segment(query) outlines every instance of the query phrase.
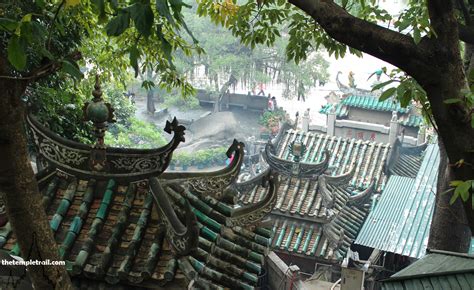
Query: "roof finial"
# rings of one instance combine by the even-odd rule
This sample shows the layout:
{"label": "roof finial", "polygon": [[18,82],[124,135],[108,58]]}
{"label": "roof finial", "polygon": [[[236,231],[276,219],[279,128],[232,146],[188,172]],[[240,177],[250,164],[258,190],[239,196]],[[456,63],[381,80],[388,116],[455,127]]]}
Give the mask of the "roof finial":
{"label": "roof finial", "polygon": [[92,101],[85,104],[83,109],[84,113],[85,121],[92,121],[94,126],[94,134],[97,139],[91,154],[91,166],[94,170],[101,171],[106,168],[106,162],[104,137],[109,123],[115,122],[113,114],[114,110],[109,103],[105,103],[102,97],[102,93],[99,80],[99,75],[96,75],[96,82],[92,94],[94,97]]}

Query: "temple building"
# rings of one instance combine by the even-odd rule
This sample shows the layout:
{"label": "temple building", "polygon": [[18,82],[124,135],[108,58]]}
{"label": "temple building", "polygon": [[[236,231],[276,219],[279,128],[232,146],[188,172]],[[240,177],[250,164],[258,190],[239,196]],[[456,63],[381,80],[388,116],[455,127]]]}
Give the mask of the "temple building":
{"label": "temple building", "polygon": [[[316,133],[282,129],[277,137],[267,145],[264,155],[270,169],[280,172],[281,178],[277,201],[271,215],[274,225],[275,236],[272,241],[273,250],[288,264],[297,264],[305,273],[314,273],[316,265],[337,266],[356,237],[372,205],[372,196],[383,191],[387,181],[387,176],[384,170],[386,161],[390,158],[390,144],[323,135]],[[256,184],[254,179],[237,184],[237,189],[241,191],[241,202],[246,205],[258,203],[265,197],[264,189]]]}
{"label": "temple building", "polygon": [[412,104],[405,108],[401,107],[400,103],[392,98],[379,102],[379,96],[374,93],[359,94],[355,93],[343,94],[342,98],[334,103],[329,103],[323,106],[318,112],[327,115],[327,121],[325,126],[313,126],[303,119],[303,130],[318,131],[329,135],[388,143],[393,143],[398,136],[403,135],[403,144],[414,146],[424,143],[425,133],[425,129],[423,126],[423,119],[419,113],[417,108]]}
{"label": "temple building", "polygon": [[[425,210],[417,207],[423,202],[433,205],[432,183],[436,178],[439,153],[436,145],[407,146],[402,144],[399,137],[392,144],[359,139],[333,136],[311,131],[307,132],[294,129],[285,124],[276,138],[268,143],[263,155],[271,170],[279,172],[281,179],[276,202],[271,214],[275,234],[271,243],[272,249],[285,263],[297,265],[302,272],[308,273],[327,281],[336,281],[341,275],[341,264],[349,249],[362,250],[354,244],[363,228],[370,227],[373,215],[380,211],[397,223],[402,217],[403,206],[396,207],[399,211],[387,211],[387,203],[398,203],[402,200],[407,200],[405,207],[412,209],[406,221],[406,232],[419,239],[420,245],[408,244],[417,255],[424,254],[432,213],[432,207]],[[249,205],[261,201],[265,196],[264,188],[258,186],[258,176],[252,180],[237,183],[236,188],[241,192],[240,201],[243,205]],[[389,232],[371,231],[367,236],[390,239]],[[398,200],[394,200],[390,190],[397,192]],[[365,248],[365,253],[369,258],[371,249]],[[410,232],[411,227],[419,229],[417,233]],[[408,183],[399,178],[411,179]],[[396,247],[403,247],[395,241]],[[405,260],[399,259],[400,264]]]}
{"label": "temple building", "polygon": [[[236,206],[237,196],[231,185],[238,175],[243,159],[243,144],[236,141],[229,148],[227,156],[235,155],[229,166],[214,172],[165,172],[174,151],[180,143],[184,142],[185,128],[175,120],[166,124],[165,131],[174,135],[169,144],[157,149],[128,149],[107,147],[103,141],[108,122],[112,122],[113,110],[102,101],[100,86],[96,83],[93,101],[86,105],[84,110],[87,119],[93,121],[97,143],[92,146],[67,140],[48,130],[31,115],[27,117],[28,127],[37,150],[39,163],[43,166],[37,175],[39,189],[43,196],[43,201],[59,251],[60,258],[66,262],[66,267],[76,286],[87,289],[100,287],[114,289],[144,288],[163,289],[256,289],[267,284],[266,261],[273,234],[271,229],[262,224],[262,218],[274,207],[278,185],[276,173],[270,172],[261,177],[261,184],[266,192],[260,202],[244,207]],[[3,256],[20,257],[19,245],[7,219],[0,227],[0,251]]]}

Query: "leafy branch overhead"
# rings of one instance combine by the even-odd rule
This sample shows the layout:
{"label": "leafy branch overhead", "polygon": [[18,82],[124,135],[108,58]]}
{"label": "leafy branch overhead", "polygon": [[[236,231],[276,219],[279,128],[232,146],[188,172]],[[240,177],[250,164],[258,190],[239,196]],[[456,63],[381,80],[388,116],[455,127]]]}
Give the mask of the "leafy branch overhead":
{"label": "leafy branch overhead", "polygon": [[[71,48],[82,51],[85,63],[103,73],[121,76],[128,66],[132,67],[137,75],[138,71],[150,67],[162,76],[160,85],[168,87],[181,87],[187,95],[193,90],[184,77],[177,72],[173,62],[173,51],[180,50],[187,55],[203,52],[184,20],[181,9],[191,7],[180,0],[132,1],[81,0],[64,0],[62,1],[36,1],[30,7],[20,10],[25,14],[12,13],[0,18],[0,30],[7,33],[8,45],[7,52],[9,64],[16,73],[14,78],[25,79],[39,77],[31,73],[41,67],[45,59],[75,78],[81,78],[82,74],[75,59],[68,58],[64,51],[54,46],[56,39],[65,37],[78,40]],[[181,31],[185,31],[188,38],[182,36]],[[83,45],[88,42],[94,47]],[[122,73],[116,68],[121,67]],[[45,75],[54,71],[50,70]]]}

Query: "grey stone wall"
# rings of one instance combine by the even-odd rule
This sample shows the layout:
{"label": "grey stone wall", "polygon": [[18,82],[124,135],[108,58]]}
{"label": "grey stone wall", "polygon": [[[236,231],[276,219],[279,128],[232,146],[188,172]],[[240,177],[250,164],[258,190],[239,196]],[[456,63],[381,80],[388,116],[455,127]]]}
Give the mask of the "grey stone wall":
{"label": "grey stone wall", "polygon": [[349,108],[349,113],[348,118],[349,120],[379,124],[386,126],[389,126],[392,114],[393,113],[389,111],[387,112],[382,112],[378,111],[368,110],[357,108]]}

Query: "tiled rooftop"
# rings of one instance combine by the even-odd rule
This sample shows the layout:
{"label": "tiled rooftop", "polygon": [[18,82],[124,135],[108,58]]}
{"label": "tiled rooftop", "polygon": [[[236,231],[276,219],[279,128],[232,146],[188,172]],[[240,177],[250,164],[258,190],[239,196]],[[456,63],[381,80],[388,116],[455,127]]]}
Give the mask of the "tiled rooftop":
{"label": "tiled rooftop", "polygon": [[[309,178],[301,178],[291,174],[284,176],[280,175],[280,184],[277,200],[272,212],[272,216],[275,221],[275,235],[272,242],[273,250],[308,256],[316,256],[321,259],[336,260],[342,258],[350,245],[357,235],[368,213],[370,206],[370,197],[374,191],[381,192],[385,186],[386,178],[383,168],[388,157],[390,146],[386,144],[344,138],[297,131],[290,129],[278,138],[274,155],[282,162],[289,162],[293,159],[289,145],[294,141],[301,141],[307,148],[303,155],[301,162],[308,166],[321,163],[324,158],[328,158],[329,167],[322,175]],[[244,204],[250,204],[260,201],[264,194],[261,187],[257,186],[240,195],[240,201]],[[323,155],[326,150],[328,155]]]}
{"label": "tiled rooftop", "polygon": [[289,145],[294,141],[300,141],[307,147],[301,162],[306,163],[320,163],[323,159],[325,150],[329,153],[329,175],[335,176],[342,175],[350,171],[353,165],[355,168],[355,173],[353,178],[350,183],[353,187],[361,189],[367,188],[374,179],[377,191],[382,190],[387,179],[383,173],[383,165],[388,156],[390,146],[387,144],[332,136],[308,132],[296,131],[290,128],[282,137],[280,142],[277,147],[277,153],[279,158],[292,161],[293,157],[290,152]]}
{"label": "tiled rooftop", "polygon": [[399,102],[390,99],[380,102],[378,97],[370,96],[353,95],[349,95],[341,101],[341,104],[346,106],[359,108],[371,110],[384,111],[396,111],[399,113],[405,113],[409,112],[409,108],[402,108]]}
{"label": "tiled rooftop", "polygon": [[423,123],[423,119],[422,116],[417,115],[413,115],[409,114],[411,115],[403,115],[399,118],[398,122],[403,125],[409,127],[418,127]]}
{"label": "tiled rooftop", "polygon": [[[236,212],[234,205],[197,192],[187,181],[161,180],[162,190],[169,198],[180,221],[189,228],[190,218],[193,213],[197,219],[197,230],[199,234],[197,245],[186,255],[176,253],[169,241],[170,233],[156,202],[161,202],[147,180],[125,184],[118,184],[113,178],[105,182],[78,179],[61,171],[56,171],[40,182],[40,187],[57,244],[59,245],[61,258],[66,261],[69,273],[73,276],[104,280],[110,284],[127,284],[144,286],[153,284],[168,287],[185,287],[193,278],[199,287],[215,289],[233,288],[246,289],[254,289],[258,284],[264,261],[272,236],[271,229],[244,227],[235,222]],[[19,247],[8,223],[0,231],[0,247],[14,255],[19,255]],[[267,201],[270,189],[266,188]]]}

